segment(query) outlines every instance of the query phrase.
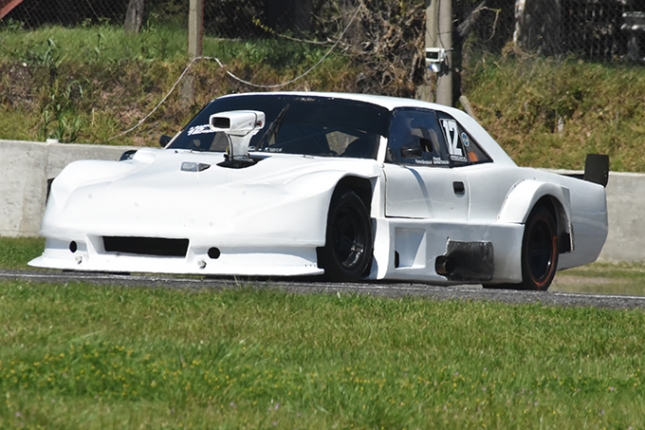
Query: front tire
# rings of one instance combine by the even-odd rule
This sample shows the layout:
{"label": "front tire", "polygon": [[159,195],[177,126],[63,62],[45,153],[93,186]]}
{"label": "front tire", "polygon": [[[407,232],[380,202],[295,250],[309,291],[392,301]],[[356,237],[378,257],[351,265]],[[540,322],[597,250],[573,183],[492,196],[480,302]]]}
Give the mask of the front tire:
{"label": "front tire", "polygon": [[336,282],[352,282],[357,280],[367,272],[372,258],[373,246],[372,229],[369,214],[362,200],[352,190],[341,188],[335,191],[332,197],[327,218],[326,242],[324,247],[319,249],[318,257],[319,261],[319,266],[325,270],[325,279]]}

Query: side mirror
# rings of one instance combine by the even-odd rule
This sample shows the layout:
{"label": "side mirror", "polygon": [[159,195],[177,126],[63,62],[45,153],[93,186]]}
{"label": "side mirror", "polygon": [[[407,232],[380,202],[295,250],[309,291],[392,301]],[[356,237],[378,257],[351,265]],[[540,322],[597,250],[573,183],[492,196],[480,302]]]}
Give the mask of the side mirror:
{"label": "side mirror", "polygon": [[172,139],[172,137],[164,134],[164,135],[161,136],[159,140],[159,143],[161,147],[166,147],[170,142]]}
{"label": "side mirror", "polygon": [[401,156],[404,158],[418,158],[422,157],[422,148],[420,147],[408,148],[410,147],[402,147],[401,150]]}
{"label": "side mirror", "polygon": [[127,150],[120,156],[119,161],[124,161],[132,159],[137,151],[138,150]]}

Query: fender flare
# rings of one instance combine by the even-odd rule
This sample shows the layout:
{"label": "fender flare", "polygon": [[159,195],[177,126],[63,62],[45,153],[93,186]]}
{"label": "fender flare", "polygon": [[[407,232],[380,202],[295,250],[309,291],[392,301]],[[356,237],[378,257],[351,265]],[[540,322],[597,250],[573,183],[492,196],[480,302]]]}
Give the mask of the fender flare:
{"label": "fender flare", "polygon": [[573,250],[574,237],[572,225],[572,220],[570,196],[570,192],[569,188],[553,183],[535,180],[522,180],[514,185],[507,195],[498,216],[498,222],[505,223],[525,224],[532,210],[541,200],[546,199],[551,203],[557,225],[558,233],[561,239],[568,241],[569,249],[564,249],[560,252],[567,252]]}

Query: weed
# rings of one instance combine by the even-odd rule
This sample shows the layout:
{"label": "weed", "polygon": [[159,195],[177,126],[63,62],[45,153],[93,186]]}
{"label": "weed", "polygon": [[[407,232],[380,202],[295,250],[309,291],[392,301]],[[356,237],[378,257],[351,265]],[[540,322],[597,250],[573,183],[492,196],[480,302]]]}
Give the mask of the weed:
{"label": "weed", "polygon": [[82,121],[81,116],[75,113],[75,99],[79,98],[83,98],[83,88],[78,81],[73,81],[67,85],[65,89],[61,91],[57,82],[54,84],[48,99],[42,111],[42,115],[41,124],[39,130],[39,138],[45,140],[48,138],[55,138],[62,142],[75,142],[82,125]]}

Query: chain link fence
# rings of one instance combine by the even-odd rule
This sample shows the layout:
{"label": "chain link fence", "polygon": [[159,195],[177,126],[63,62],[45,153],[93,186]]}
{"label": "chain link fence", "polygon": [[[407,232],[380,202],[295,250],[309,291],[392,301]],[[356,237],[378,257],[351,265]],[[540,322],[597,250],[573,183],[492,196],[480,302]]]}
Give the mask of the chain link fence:
{"label": "chain link fence", "polygon": [[[462,45],[465,52],[479,50],[498,54],[510,46],[523,52],[557,56],[574,55],[591,60],[614,61],[625,59],[640,60],[645,56],[641,40],[645,31],[645,2],[638,0],[452,0],[455,32],[457,43]],[[423,16],[426,0],[204,0],[204,33],[206,37],[233,39],[247,39],[283,36],[301,39],[324,41],[336,40],[356,8],[363,8],[358,26],[370,27],[369,21],[379,21],[383,16],[397,22],[395,13],[404,18],[412,8]],[[23,0],[15,7],[16,0],[0,0],[0,6],[6,15],[0,21],[0,27],[8,22],[21,24],[26,28],[36,28],[47,25],[73,26],[103,24],[124,25],[129,9],[138,4],[142,5],[141,27],[170,26],[187,28],[188,22],[189,0]],[[356,30],[352,44],[367,45],[377,43],[373,40],[356,41]],[[413,30],[421,33],[421,41],[424,26],[414,26]],[[450,0],[432,0],[441,2]]]}

